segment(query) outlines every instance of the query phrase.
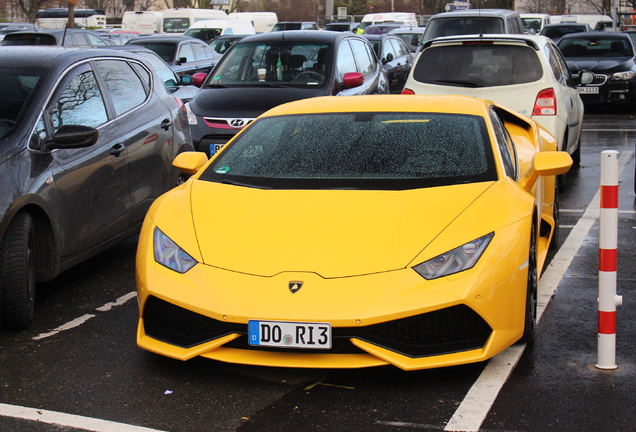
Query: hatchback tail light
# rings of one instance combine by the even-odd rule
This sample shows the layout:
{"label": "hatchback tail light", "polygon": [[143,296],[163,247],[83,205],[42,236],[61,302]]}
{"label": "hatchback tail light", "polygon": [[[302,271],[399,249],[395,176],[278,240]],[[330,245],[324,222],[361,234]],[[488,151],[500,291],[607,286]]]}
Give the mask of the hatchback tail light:
{"label": "hatchback tail light", "polygon": [[177,102],[179,106],[180,110],[187,114],[188,111],[187,110],[185,106],[185,105],[181,99],[174,95],[173,96]]}
{"label": "hatchback tail light", "polygon": [[553,88],[549,88],[543,90],[538,93],[534,106],[532,113],[533,116],[548,115],[556,115],[557,108],[556,103],[555,93]]}

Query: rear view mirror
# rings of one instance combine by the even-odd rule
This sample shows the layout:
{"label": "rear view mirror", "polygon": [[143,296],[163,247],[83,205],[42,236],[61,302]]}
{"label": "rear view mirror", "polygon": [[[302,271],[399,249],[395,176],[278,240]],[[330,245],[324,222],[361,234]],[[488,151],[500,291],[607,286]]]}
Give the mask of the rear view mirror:
{"label": "rear view mirror", "polygon": [[92,127],[80,125],[64,125],[59,128],[52,138],[46,144],[47,149],[51,150],[55,149],[72,148],[81,148],[91,146],[97,141],[99,134],[98,130]]}
{"label": "rear view mirror", "polygon": [[192,85],[192,76],[188,75],[182,75],[180,79],[180,84],[183,85]]}
{"label": "rear view mirror", "polygon": [[364,76],[362,73],[356,72],[349,72],[344,75],[343,79],[343,83],[346,88],[352,88],[357,87],[363,84],[364,82]]}

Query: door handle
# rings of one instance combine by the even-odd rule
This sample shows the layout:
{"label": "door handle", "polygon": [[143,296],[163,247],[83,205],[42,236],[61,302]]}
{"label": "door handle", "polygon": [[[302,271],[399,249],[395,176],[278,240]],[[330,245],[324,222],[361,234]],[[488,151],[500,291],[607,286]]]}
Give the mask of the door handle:
{"label": "door handle", "polygon": [[161,128],[167,131],[170,127],[172,125],[172,121],[169,119],[164,119],[161,123]]}
{"label": "door handle", "polygon": [[111,148],[109,153],[114,156],[117,157],[124,151],[126,147],[125,146],[123,143],[117,143]]}

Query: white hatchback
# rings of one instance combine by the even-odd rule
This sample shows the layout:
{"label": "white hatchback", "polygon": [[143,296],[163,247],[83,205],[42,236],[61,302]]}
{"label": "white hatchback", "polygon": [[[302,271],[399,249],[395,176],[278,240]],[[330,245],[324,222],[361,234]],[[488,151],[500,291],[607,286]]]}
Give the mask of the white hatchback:
{"label": "white hatchback", "polygon": [[428,41],[424,44],[406,83],[403,94],[435,95],[450,94],[465,95],[494,101],[538,122],[555,136],[560,150],[568,151],[577,166],[580,162],[580,136],[584,111],[583,104],[563,56],[553,42],[549,38],[542,36],[505,34],[507,35],[468,35],[445,37]]}

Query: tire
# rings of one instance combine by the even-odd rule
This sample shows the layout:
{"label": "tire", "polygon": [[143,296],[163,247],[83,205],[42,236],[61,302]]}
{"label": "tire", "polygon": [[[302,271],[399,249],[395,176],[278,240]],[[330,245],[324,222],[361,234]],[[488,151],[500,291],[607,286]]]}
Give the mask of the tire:
{"label": "tire", "polygon": [[531,233],[529,253],[526,298],[524,325],[524,330],[521,342],[528,344],[532,344],[534,340],[536,327],[537,315],[538,278],[536,256],[536,224],[533,222]]}
{"label": "tire", "polygon": [[580,167],[581,159],[581,145],[580,138],[577,143],[577,145],[576,150],[572,153],[571,158],[572,156],[573,163],[572,167],[574,168],[578,168]]}
{"label": "tire", "polygon": [[560,218],[559,195],[559,187],[556,185],[554,194],[553,211],[554,227],[552,236],[549,248],[552,250],[556,250],[559,248],[561,241]]}
{"label": "tire", "polygon": [[35,260],[34,256],[35,236],[33,221],[30,215],[26,213],[18,213],[10,223],[0,245],[0,326],[5,329],[12,330],[24,330],[32,324],[34,315],[35,283]]}

